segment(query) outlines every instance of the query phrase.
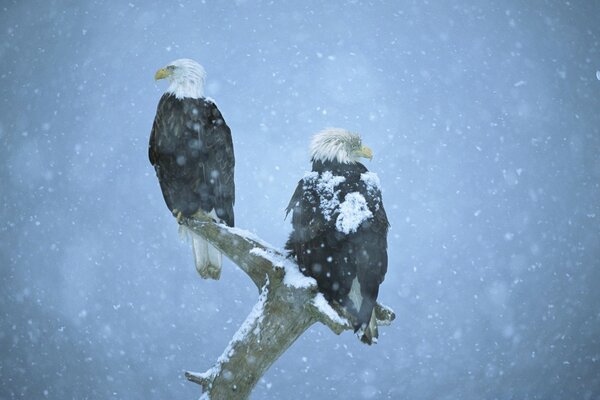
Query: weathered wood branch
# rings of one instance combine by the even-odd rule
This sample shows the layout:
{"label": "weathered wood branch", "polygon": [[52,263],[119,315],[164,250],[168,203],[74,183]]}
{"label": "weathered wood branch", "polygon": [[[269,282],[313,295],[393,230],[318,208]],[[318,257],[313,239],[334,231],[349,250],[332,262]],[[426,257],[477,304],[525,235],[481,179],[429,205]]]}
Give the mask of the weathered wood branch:
{"label": "weathered wood branch", "polygon": [[[248,232],[213,222],[209,216],[197,216],[193,218],[182,218],[178,221],[210,242],[242,269],[252,280],[260,291],[258,302],[234,336],[227,347],[214,366],[204,373],[186,372],[185,378],[202,386],[205,398],[216,400],[221,399],[247,399],[255,385],[266,371],[294,342],[307,329],[316,322],[321,322],[337,334],[352,328],[352,316],[339,306],[331,306],[317,290],[315,281],[302,275],[297,265],[277,249]],[[376,315],[379,325],[389,325],[395,316],[390,308],[377,304]]]}

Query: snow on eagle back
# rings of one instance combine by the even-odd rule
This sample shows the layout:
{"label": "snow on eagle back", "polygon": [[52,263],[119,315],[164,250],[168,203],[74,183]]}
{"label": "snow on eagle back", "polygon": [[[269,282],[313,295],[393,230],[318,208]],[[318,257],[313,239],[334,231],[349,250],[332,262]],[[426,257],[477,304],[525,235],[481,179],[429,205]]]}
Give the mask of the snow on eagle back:
{"label": "snow on eagle back", "polygon": [[381,201],[381,195],[380,182],[379,178],[377,174],[372,172],[361,173],[361,181],[365,183],[367,190],[368,195],[374,200],[374,206],[376,211],[378,211],[380,207]]}
{"label": "snow on eagle back", "polygon": [[376,173],[370,172],[366,172],[361,174],[361,181],[363,181],[367,187],[367,190],[371,193],[376,193],[381,190],[380,189],[380,180]]}
{"label": "snow on eagle back", "polygon": [[[347,234],[356,232],[360,225],[366,220],[372,217],[373,213],[369,208],[368,203],[363,195],[358,192],[353,192],[346,195],[343,202],[340,202],[339,194],[341,190],[336,190],[337,186],[346,181],[346,177],[333,175],[331,171],[326,171],[321,174],[317,172],[313,171],[305,174],[303,178],[304,182],[305,193],[310,193],[310,189],[314,189],[319,197],[320,207],[322,213],[325,220],[329,221],[337,214],[335,222],[336,229],[340,232]],[[361,181],[365,184],[368,194],[376,199],[374,204],[375,210],[379,210],[380,181],[376,173],[371,172],[361,173]]]}
{"label": "snow on eagle back", "polygon": [[333,175],[331,171],[325,171],[320,175],[316,172],[312,172],[305,174],[304,179],[303,177],[305,193],[310,193],[305,189],[316,189],[320,202],[322,214],[328,222],[339,206],[339,190],[334,190],[338,185],[346,181],[346,177]]}
{"label": "snow on eagle back", "polygon": [[339,206],[339,214],[336,221],[336,229],[346,234],[357,232],[356,231],[363,221],[367,220],[373,216],[363,195],[358,192],[353,192],[346,195],[345,200]]}

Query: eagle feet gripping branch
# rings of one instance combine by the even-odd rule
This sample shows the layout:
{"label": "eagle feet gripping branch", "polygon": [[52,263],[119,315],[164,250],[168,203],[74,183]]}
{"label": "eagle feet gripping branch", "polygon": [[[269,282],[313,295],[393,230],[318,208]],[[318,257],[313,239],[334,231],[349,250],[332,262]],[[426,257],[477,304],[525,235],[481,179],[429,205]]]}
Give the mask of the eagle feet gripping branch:
{"label": "eagle feet gripping branch", "polygon": [[184,216],[179,210],[175,209],[173,209],[172,212],[173,215],[176,219],[178,224],[181,225],[183,221]]}

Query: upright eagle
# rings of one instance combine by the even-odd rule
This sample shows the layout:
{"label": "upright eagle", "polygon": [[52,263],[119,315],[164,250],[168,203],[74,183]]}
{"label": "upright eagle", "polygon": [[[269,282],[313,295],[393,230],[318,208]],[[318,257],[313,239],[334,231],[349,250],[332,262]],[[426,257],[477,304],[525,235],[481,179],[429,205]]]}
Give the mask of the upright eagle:
{"label": "upright eagle", "polygon": [[356,318],[354,329],[364,343],[371,344],[377,340],[378,333],[374,309],[380,286],[387,271],[387,234],[389,225],[382,201],[378,177],[357,160],[361,157],[372,159],[372,149],[362,145],[360,136],[342,129],[331,128],[316,134],[311,142],[312,172],[306,174],[298,184],[286,210],[286,215],[292,212],[293,229],[285,248],[296,258],[302,272],[316,279],[319,289],[329,302],[337,302]]}
{"label": "upright eagle", "polygon": [[[204,83],[206,74],[202,66],[191,59],[177,59],[155,73],[155,80],[167,79],[170,85],[159,101],[149,143],[149,159],[155,169],[166,204],[174,215],[192,217],[199,212],[203,212],[230,226],[234,226],[234,216],[233,207],[235,199],[234,178],[234,154],[231,133],[215,103],[203,96]],[[222,256],[219,251],[202,238],[183,228],[191,236],[196,268],[202,277],[216,279],[220,278]]]}

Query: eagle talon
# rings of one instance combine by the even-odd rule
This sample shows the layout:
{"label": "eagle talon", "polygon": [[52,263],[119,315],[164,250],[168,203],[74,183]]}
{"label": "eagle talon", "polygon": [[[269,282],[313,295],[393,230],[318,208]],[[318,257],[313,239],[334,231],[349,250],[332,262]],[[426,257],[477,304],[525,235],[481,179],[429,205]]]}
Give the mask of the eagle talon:
{"label": "eagle talon", "polygon": [[179,210],[175,209],[173,211],[173,215],[174,215],[179,225],[183,223],[183,215]]}

